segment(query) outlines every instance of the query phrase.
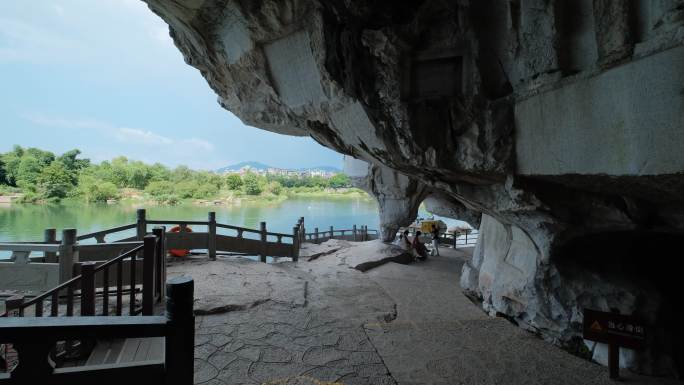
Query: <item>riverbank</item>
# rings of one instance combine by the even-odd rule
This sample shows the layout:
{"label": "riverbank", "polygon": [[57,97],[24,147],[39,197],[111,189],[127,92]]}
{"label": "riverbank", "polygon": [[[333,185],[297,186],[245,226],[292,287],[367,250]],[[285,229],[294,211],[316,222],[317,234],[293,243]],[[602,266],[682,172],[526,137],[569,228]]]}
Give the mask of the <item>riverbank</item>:
{"label": "riverbank", "polygon": [[[113,204],[164,205],[180,205],[219,206],[240,205],[244,203],[281,203],[289,199],[310,198],[343,199],[347,198],[354,199],[363,199],[371,201],[372,197],[362,190],[355,188],[317,188],[298,187],[294,188],[283,188],[277,193],[265,191],[258,194],[246,194],[240,191],[228,190],[221,190],[216,195],[202,198],[180,198],[174,195],[154,196],[142,190],[127,188],[118,190],[117,198],[108,199],[102,203]],[[4,194],[0,193],[0,204],[35,204],[39,205],[60,203],[69,204],[84,204],[89,203],[80,196],[70,197],[58,200],[40,199],[18,192]]]}

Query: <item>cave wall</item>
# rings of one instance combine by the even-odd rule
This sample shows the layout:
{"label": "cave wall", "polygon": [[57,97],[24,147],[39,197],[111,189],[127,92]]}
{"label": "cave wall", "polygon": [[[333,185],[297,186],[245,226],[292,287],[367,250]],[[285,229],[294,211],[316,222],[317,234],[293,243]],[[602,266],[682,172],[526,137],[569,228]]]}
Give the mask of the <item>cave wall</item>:
{"label": "cave wall", "polygon": [[[680,150],[684,135],[683,53],[684,39],[684,0],[518,0],[375,2],[296,0],[144,0],[170,27],[171,36],[188,64],[198,69],[218,96],[218,102],[251,126],[290,135],[308,135],[327,147],[369,163],[366,187],[380,202],[383,238],[389,239],[392,232],[410,218],[420,201],[432,194],[440,206],[455,201],[472,212],[483,213],[481,243],[464,273],[464,288],[482,299],[487,312],[501,314],[561,345],[577,337],[576,321],[581,318],[572,296],[555,295],[562,289],[578,283],[597,310],[609,310],[602,286],[580,285],[582,274],[559,279],[556,256],[567,244],[588,235],[614,231],[684,231],[684,154]],[[625,303],[637,286],[607,282]]]}

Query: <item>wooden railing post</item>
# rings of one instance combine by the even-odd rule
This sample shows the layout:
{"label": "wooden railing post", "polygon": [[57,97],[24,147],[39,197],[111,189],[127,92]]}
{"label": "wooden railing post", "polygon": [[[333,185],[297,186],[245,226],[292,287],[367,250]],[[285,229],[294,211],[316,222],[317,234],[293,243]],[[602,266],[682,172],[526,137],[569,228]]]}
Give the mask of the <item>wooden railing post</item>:
{"label": "wooden railing post", "polygon": [[[151,234],[144,237],[143,258],[142,287],[142,315],[153,315],[154,301],[154,291],[155,281],[154,283],[155,273],[154,268],[156,264],[155,257],[156,252],[155,249],[157,239],[155,235]],[[131,290],[135,289],[132,285]]]}
{"label": "wooden railing post", "polygon": [[354,224],[352,229],[353,235],[353,240],[356,241],[357,241],[357,226],[355,225]]}
{"label": "wooden railing post", "polygon": [[[56,243],[56,229],[52,228],[50,229],[45,229],[44,234],[44,242],[49,244]],[[50,263],[57,263],[57,254],[54,252],[44,252],[45,262]]]}
{"label": "wooden railing post", "polygon": [[8,316],[18,316],[22,317],[24,315],[24,311],[22,308],[23,302],[24,304],[25,299],[23,295],[13,295],[5,300],[5,310]]}
{"label": "wooden railing post", "polygon": [[146,210],[144,209],[138,209],[137,212],[136,232],[137,240],[142,242],[147,232],[146,215]]}
{"label": "wooden railing post", "polygon": [[302,215],[302,217],[300,217],[301,223],[300,235],[301,235],[302,242],[304,242],[306,241],[305,237],[306,237],[305,223],[305,219]]}
{"label": "wooden railing post", "polygon": [[468,243],[468,232],[466,229],[465,234],[465,244],[467,247]]}
{"label": "wooden railing post", "polygon": [[268,245],[267,244],[267,237],[266,222],[260,222],[260,238],[261,242],[260,249],[260,261],[262,262],[266,262],[266,254]]}
{"label": "wooden railing post", "polygon": [[77,237],[76,229],[64,229],[62,232],[62,238],[59,253],[59,264],[60,284],[72,278],[74,269],[74,263],[78,263],[78,251],[76,247],[76,235]]}
{"label": "wooden railing post", "polygon": [[[136,224],[136,235],[137,241],[143,241],[147,232],[146,209],[137,209],[136,213],[137,217]],[[142,251],[137,254],[138,258],[142,257],[143,253]]]}
{"label": "wooden railing post", "polygon": [[299,233],[298,235],[299,230],[299,226],[294,226],[293,229],[293,235],[292,254],[292,258],[294,262],[298,261],[299,251]]}
{"label": "wooden railing post", "polygon": [[334,230],[332,224],[330,227],[330,239],[334,239]]}
{"label": "wooden railing post", "polygon": [[173,385],[192,385],[194,373],[194,346],[195,324],[193,309],[194,283],[191,277],[185,276],[180,276],[169,279],[166,284],[166,314],[168,330],[165,346],[165,364],[166,384]]}
{"label": "wooden railing post", "polygon": [[82,262],[81,267],[81,316],[95,316],[95,272],[96,262]]}
{"label": "wooden railing post", "polygon": [[317,244],[319,243],[319,231],[317,227],[313,230],[315,231],[314,236],[314,243]]}
{"label": "wooden railing post", "polygon": [[166,234],[164,226],[160,226],[153,229],[153,233],[158,241],[158,246],[155,250],[155,260],[156,264],[155,269],[155,296],[157,296],[157,302],[161,302],[165,295],[165,287],[164,283],[166,279]]}
{"label": "wooden railing post", "polygon": [[209,256],[211,260],[216,260],[216,212],[208,212],[208,245],[207,247]]}

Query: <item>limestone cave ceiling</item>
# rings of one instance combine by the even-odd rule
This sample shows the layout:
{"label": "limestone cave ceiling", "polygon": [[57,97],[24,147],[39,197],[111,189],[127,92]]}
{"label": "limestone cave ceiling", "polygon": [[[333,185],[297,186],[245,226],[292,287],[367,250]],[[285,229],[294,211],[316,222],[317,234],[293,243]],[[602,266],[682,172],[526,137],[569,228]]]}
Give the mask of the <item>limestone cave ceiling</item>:
{"label": "limestone cave ceiling", "polygon": [[[384,239],[391,239],[399,226],[406,224],[427,196],[435,209],[477,219],[492,237],[480,243],[472,262],[464,270],[462,285],[483,301],[486,310],[507,314],[553,341],[568,341],[577,333],[576,310],[584,304],[577,293],[562,292],[559,287],[586,291],[557,269],[554,256],[573,240],[608,232],[680,233],[684,226],[684,29],[684,0],[484,0],[362,1],[340,0],[144,0],[169,25],[171,36],[188,64],[198,69],[218,96],[218,103],[250,125],[283,134],[309,136],[327,147],[369,163],[367,176],[356,179],[379,199]],[[627,288],[606,283],[613,290],[606,301],[615,301]],[[487,245],[501,249],[488,254]]]}

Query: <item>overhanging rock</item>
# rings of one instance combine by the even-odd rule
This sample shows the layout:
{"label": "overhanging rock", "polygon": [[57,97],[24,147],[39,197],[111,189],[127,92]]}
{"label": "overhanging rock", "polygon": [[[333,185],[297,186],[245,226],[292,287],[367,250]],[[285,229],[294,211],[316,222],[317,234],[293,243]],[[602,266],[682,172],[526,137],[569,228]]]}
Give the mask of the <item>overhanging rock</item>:
{"label": "overhanging rock", "polygon": [[[684,61],[684,0],[622,2],[572,0],[369,2],[315,1],[145,0],[170,26],[171,35],[188,63],[198,69],[219,97],[219,103],[252,126],[290,135],[307,135],[330,148],[372,164],[367,187],[379,198],[384,239],[390,239],[429,193],[486,215],[482,243],[490,234],[505,234],[470,264],[466,286],[485,299],[488,311],[502,313],[560,344],[568,344],[579,336],[580,305],[608,311],[613,304],[624,311],[658,314],[653,322],[676,341],[684,342],[684,337],[671,326],[676,315],[663,309],[677,307],[669,286],[656,285],[657,274],[636,278],[622,268],[640,264],[636,258],[604,259],[606,266],[582,262],[585,248],[593,249],[616,240],[684,238],[684,156],[680,149],[684,132],[684,101],[681,66]],[[684,358],[672,354],[673,342],[663,338],[631,364],[634,369],[655,373],[684,371]],[[660,299],[642,307],[632,307],[632,298],[655,289]],[[655,263],[663,271],[671,271],[668,258]],[[577,287],[584,291],[581,301],[576,300]],[[587,284],[590,275],[603,285]]]}

